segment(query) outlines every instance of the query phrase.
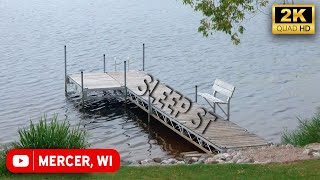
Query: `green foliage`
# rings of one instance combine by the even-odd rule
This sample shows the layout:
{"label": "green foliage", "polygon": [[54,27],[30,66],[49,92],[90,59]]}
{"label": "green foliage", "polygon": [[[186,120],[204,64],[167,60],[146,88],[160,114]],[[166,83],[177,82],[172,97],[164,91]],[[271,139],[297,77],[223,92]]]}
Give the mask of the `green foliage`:
{"label": "green foliage", "polygon": [[9,149],[7,145],[1,145],[0,148],[0,176],[3,175],[5,175],[10,174],[10,173],[6,167],[6,155],[10,148]]}
{"label": "green foliage", "polygon": [[282,136],[282,143],[286,144],[290,144],[298,146],[303,146],[311,143],[320,142],[320,112],[319,112],[310,120],[303,120],[299,119],[299,124],[298,129],[294,130],[295,131],[290,132],[286,130]]}
{"label": "green foliage", "polygon": [[59,148],[63,149],[78,148],[85,148],[89,146],[86,140],[87,135],[86,132],[81,130],[79,125],[75,128],[71,128],[69,123],[65,119],[65,121],[59,123],[56,115],[51,119],[51,122],[47,124],[47,120],[46,116],[42,116],[38,124],[34,124],[30,120],[30,127],[28,128],[19,129],[18,133],[20,138],[19,142],[13,144],[13,148],[42,149],[40,148],[51,149],[55,149]]}
{"label": "green foliage", "polygon": [[81,130],[79,125],[75,128],[71,128],[69,123],[65,120],[59,123],[56,115],[52,117],[50,123],[47,122],[47,117],[45,116],[41,117],[38,124],[33,124],[31,120],[28,128],[19,129],[18,131],[20,139],[19,142],[12,143],[10,146],[4,145],[0,149],[0,176],[10,174],[6,167],[6,156],[8,151],[12,148],[16,148],[21,149],[19,148],[34,149],[66,149],[75,149],[80,148],[78,149],[89,147],[89,145],[86,140],[87,136],[86,132]]}
{"label": "green foliage", "polygon": [[206,38],[209,34],[212,35],[213,31],[220,31],[230,35],[232,41],[236,45],[240,43],[239,34],[243,34],[245,29],[242,25],[244,19],[246,14],[253,14],[257,12],[260,7],[264,7],[268,4],[268,0],[183,0],[183,4],[189,5],[196,11],[202,12],[204,18],[200,21],[200,25],[197,31],[201,32]]}

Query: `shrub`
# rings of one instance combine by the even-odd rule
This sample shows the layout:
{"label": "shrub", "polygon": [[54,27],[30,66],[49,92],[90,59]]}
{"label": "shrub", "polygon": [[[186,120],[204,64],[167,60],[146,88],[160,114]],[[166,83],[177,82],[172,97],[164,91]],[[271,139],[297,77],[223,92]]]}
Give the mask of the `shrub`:
{"label": "shrub", "polygon": [[20,141],[12,144],[14,148],[40,149],[42,148],[45,149],[59,149],[57,148],[65,149],[76,148],[74,149],[81,148],[85,148],[89,146],[86,140],[87,135],[86,132],[81,130],[79,124],[76,128],[71,128],[69,123],[65,120],[62,122],[58,122],[57,115],[54,115],[50,123],[47,123],[47,116],[42,116],[38,124],[34,124],[30,120],[30,127],[21,129],[18,130]]}
{"label": "shrub", "polygon": [[20,141],[11,144],[10,146],[6,145],[0,148],[0,176],[5,175],[10,173],[6,167],[6,156],[8,151],[12,148],[41,149],[72,149],[70,148],[79,149],[89,147],[89,145],[86,140],[87,136],[86,132],[81,130],[79,124],[76,128],[71,128],[69,123],[65,120],[62,122],[58,122],[57,115],[54,115],[50,123],[47,123],[47,117],[45,116],[41,117],[38,124],[34,124],[31,120],[29,128],[23,128],[18,130]]}
{"label": "shrub", "polygon": [[0,150],[0,176],[3,175],[9,174],[10,173],[6,167],[6,155],[9,150],[8,146],[6,145],[1,145]]}
{"label": "shrub", "polygon": [[299,125],[297,129],[291,132],[287,131],[287,130],[283,133],[282,138],[282,143],[286,144],[290,144],[298,146],[304,146],[311,143],[320,142],[320,112],[319,112],[310,120],[304,120],[298,119],[299,121]]}

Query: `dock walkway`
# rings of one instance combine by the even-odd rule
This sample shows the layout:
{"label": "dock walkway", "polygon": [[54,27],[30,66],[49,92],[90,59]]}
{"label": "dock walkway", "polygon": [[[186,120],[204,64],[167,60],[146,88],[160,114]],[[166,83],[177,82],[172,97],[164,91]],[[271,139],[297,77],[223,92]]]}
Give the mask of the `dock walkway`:
{"label": "dock walkway", "polygon": [[120,91],[123,96],[138,106],[143,110],[147,112],[154,118],[176,133],[207,153],[224,152],[228,149],[237,149],[247,147],[264,146],[269,144],[263,139],[230,121],[227,121],[218,115],[208,111],[196,103],[190,101],[189,99],[165,84],[154,78],[150,75],[143,71],[129,71],[127,72],[83,73],[83,80],[80,74],[68,74],[66,82],[76,85],[77,89],[81,89],[84,98],[90,96],[90,92],[111,92]]}

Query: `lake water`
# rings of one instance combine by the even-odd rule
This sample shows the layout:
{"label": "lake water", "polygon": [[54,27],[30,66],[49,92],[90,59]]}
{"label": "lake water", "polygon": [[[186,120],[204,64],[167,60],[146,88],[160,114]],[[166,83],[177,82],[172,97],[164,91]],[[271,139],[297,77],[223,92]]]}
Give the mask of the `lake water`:
{"label": "lake water", "polygon": [[[182,151],[194,150],[194,147],[179,138],[158,123],[152,123],[149,134],[146,122],[147,115],[134,106],[130,106],[126,111],[122,108],[122,104],[116,101],[105,101],[95,105],[90,112],[81,113],[74,103],[64,97],[64,59],[63,46],[68,45],[68,71],[75,73],[83,69],[87,72],[103,71],[102,54],[106,53],[108,71],[113,70],[114,57],[123,62],[129,56],[132,63],[129,69],[142,69],[142,43],[146,43],[146,71],[189,97],[194,98],[194,86],[198,84],[200,92],[210,92],[214,79],[219,78],[237,86],[231,102],[231,121],[272,142],[278,143],[284,128],[293,129],[297,126],[297,117],[307,118],[312,116],[320,105],[320,65],[319,34],[307,36],[277,36],[271,34],[271,16],[260,13],[245,22],[246,32],[241,38],[242,43],[238,46],[233,45],[228,36],[218,32],[208,38],[204,38],[197,30],[201,16],[190,8],[175,0],[135,0],[131,1],[119,0],[97,0],[93,1],[77,0],[72,1],[60,0],[1,0],[0,5],[0,123],[0,143],[6,143],[16,140],[18,136],[17,129],[28,125],[30,119],[37,120],[44,112],[50,116],[56,112],[62,118],[67,117],[73,125],[80,122],[90,135],[89,140],[93,147],[113,147],[119,150],[123,159],[132,160],[153,157],[171,156]],[[304,1],[314,4],[319,8],[319,1]],[[270,13],[271,8],[265,8],[265,13]],[[199,98],[201,104],[206,105],[204,101]]]}

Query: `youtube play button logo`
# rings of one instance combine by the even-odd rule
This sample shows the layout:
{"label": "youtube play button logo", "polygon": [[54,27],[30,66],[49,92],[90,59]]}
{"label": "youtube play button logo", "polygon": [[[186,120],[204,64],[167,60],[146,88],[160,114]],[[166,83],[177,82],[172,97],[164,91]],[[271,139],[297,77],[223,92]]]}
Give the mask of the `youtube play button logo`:
{"label": "youtube play button logo", "polygon": [[27,151],[23,149],[13,149],[9,151],[6,157],[6,165],[9,171],[14,172],[32,172],[33,168],[33,151]]}
{"label": "youtube play button logo", "polygon": [[14,155],[12,159],[12,163],[14,167],[28,167],[29,165],[29,157],[26,155]]}

